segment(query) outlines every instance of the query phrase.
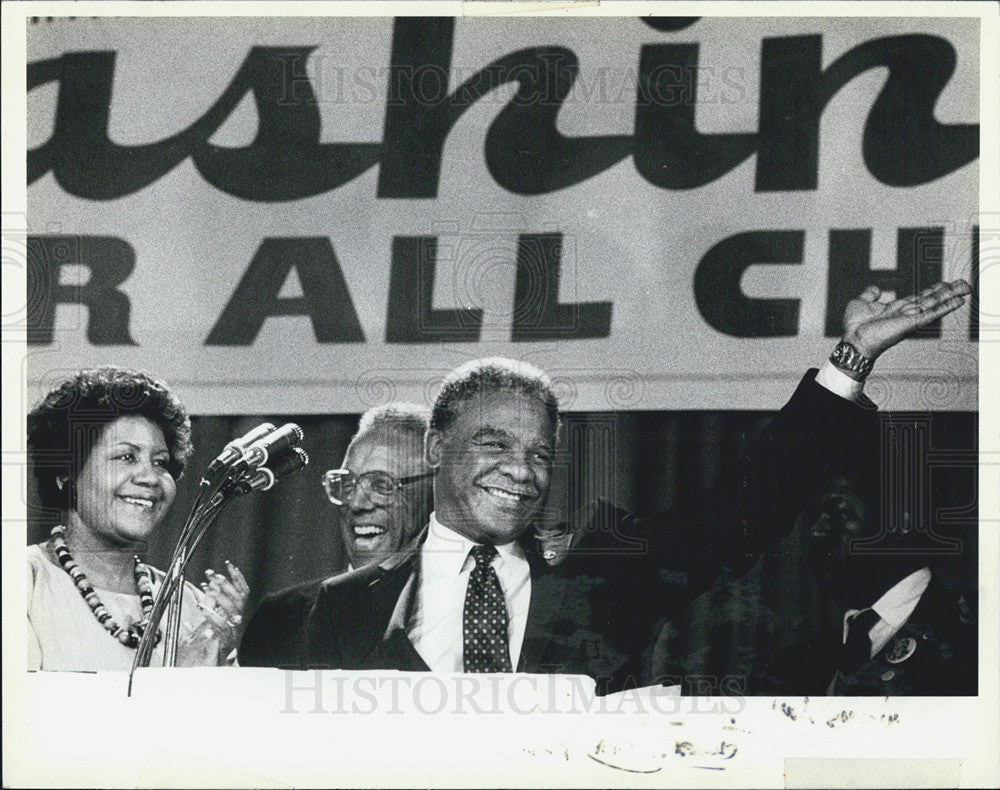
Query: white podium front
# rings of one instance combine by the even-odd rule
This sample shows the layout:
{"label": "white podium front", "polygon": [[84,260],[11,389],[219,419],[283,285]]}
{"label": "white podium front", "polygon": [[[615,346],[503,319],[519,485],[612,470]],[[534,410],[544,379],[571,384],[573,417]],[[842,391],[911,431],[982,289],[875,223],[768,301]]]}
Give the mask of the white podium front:
{"label": "white podium front", "polygon": [[[983,732],[953,723],[976,720],[968,709],[976,700],[934,700],[932,716],[926,700],[719,698],[677,696],[675,689],[647,689],[595,698],[593,681],[585,677],[518,675],[485,676],[214,668],[210,669],[145,669],[138,672],[129,698],[125,673],[27,673],[5,689],[5,721],[16,725],[5,732],[5,785],[143,787],[480,786],[785,786],[795,772],[809,778],[824,760],[871,759],[882,768],[868,777],[870,785],[899,781],[898,769],[920,765],[920,776],[939,786],[975,783],[963,755],[973,749],[986,749]],[[937,725],[943,716],[953,722],[946,740]]]}

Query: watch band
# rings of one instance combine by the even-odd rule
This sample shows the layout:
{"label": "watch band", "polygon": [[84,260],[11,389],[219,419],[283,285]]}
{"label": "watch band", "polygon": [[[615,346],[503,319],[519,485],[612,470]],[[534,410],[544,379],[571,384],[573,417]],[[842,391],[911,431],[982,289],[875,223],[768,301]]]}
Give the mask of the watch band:
{"label": "watch band", "polygon": [[830,357],[831,362],[838,368],[845,372],[852,373],[862,376],[867,376],[872,370],[874,363],[873,359],[865,356],[854,346],[849,342],[841,341],[836,347]]}

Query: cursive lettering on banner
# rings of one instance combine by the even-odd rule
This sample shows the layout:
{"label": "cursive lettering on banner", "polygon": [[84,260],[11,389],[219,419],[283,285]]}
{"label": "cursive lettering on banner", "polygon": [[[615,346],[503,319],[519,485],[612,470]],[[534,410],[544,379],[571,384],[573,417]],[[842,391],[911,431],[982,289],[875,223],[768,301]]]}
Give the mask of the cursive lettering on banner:
{"label": "cursive lettering on banner", "polygon": [[[518,195],[546,194],[584,182],[632,155],[638,174],[652,185],[671,190],[694,189],[718,180],[756,153],[755,190],[761,192],[818,189],[820,118],[831,100],[850,80],[872,69],[888,69],[888,77],[864,122],[862,160],[873,177],[891,187],[913,187],[939,179],[978,158],[978,124],[937,122],[933,109],[956,68],[956,49],[945,37],[923,34],[890,36],[862,42],[822,69],[822,36],[810,35],[765,38],[762,42],[758,130],[707,135],[696,130],[698,43],[644,44],[639,51],[634,135],[565,136],[557,129],[557,117],[579,73],[578,59],[572,50],[557,45],[522,49],[491,62],[448,93],[455,21],[447,18],[403,18],[395,20],[382,142],[322,143],[318,100],[304,66],[316,46],[253,47],[220,98],[190,127],[161,141],[140,145],[118,145],[108,138],[115,51],[72,52],[28,64],[28,90],[54,82],[59,86],[53,133],[47,141],[27,153],[28,184],[50,172],[67,193],[90,200],[113,200],[142,190],[190,158],[205,181],[225,193],[256,202],[297,200],[336,190],[378,163],[378,198],[430,199],[438,196],[445,141],[462,114],[498,86],[516,82],[519,87],[485,132],[484,157],[495,183]],[[259,127],[254,142],[242,147],[219,147],[208,142],[248,93],[254,97]]]}

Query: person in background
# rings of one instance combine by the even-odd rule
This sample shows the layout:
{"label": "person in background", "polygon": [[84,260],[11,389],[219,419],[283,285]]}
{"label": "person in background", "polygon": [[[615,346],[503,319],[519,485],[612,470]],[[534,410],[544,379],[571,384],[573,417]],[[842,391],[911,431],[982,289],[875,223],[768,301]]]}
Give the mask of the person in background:
{"label": "person in background", "polygon": [[425,524],[430,505],[432,473],[424,460],[423,441],[429,418],[429,409],[415,404],[398,402],[372,408],[362,415],[357,432],[350,442],[341,468],[326,472],[322,480],[328,499],[340,510],[340,528],[351,570],[378,563],[391,562],[410,548]]}
{"label": "person in background", "polygon": [[[357,430],[348,447],[341,467],[324,473],[322,482],[325,494],[337,509],[341,533],[349,563],[348,573],[368,567],[377,573],[390,569],[408,556],[424,530],[431,507],[433,473],[424,459],[423,445],[430,414],[429,409],[412,403],[396,402],[375,407],[363,413]],[[247,626],[238,654],[240,666],[268,665],[277,656],[298,650],[301,628],[325,578],[309,581],[264,597]]]}
{"label": "person in background", "polygon": [[955,547],[925,525],[912,524],[908,513],[901,514],[901,523],[883,531],[876,506],[880,495],[878,469],[869,469],[869,475],[856,479],[841,477],[829,479],[819,497],[802,511],[797,525],[806,535],[810,568],[827,603],[829,628],[816,639],[787,647],[765,664],[754,692],[798,695],[945,696],[977,695],[977,652],[976,597],[970,590],[953,589],[946,583],[943,564]]}
{"label": "person in background", "polygon": [[[61,523],[52,529],[49,541],[28,547],[27,638],[29,670],[129,670],[164,574],[143,561],[147,542],[171,508],[184,466],[191,452],[190,421],[184,406],[163,384],[143,373],[109,366],[84,371],[57,386],[27,416],[28,448],[43,505],[62,511]],[[221,665],[238,642],[244,606],[249,590],[240,571],[227,562],[228,575],[210,571],[201,591],[189,583],[185,589],[178,665]],[[162,644],[153,652],[153,665],[162,659]]]}

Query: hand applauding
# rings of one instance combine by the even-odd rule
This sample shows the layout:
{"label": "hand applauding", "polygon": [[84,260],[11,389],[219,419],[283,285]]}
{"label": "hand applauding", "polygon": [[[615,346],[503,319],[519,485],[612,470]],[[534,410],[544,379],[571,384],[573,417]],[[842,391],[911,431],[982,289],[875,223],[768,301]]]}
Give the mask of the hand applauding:
{"label": "hand applauding", "polygon": [[225,564],[229,577],[211,569],[205,571],[208,581],[201,584],[204,596],[199,605],[220,641],[220,656],[225,656],[237,645],[243,629],[244,610],[249,593],[247,582],[239,569],[227,560]]}

